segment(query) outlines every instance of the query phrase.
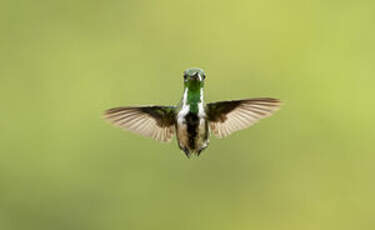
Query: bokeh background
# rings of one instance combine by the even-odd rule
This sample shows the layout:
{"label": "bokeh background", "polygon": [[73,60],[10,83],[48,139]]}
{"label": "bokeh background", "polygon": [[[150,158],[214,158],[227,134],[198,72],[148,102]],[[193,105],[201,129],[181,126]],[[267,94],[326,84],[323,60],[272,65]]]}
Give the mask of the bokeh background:
{"label": "bokeh background", "polygon": [[[375,229],[374,141],[375,9],[375,1],[299,1],[295,0],[215,1],[142,1],[138,0],[74,1],[21,1],[2,0],[0,6],[0,230],[149,229],[241,229],[288,230]],[[221,140],[212,138],[210,147],[197,159],[188,160],[178,149],[175,140],[168,146],[112,127],[102,119],[103,110],[116,106],[150,104],[175,105],[182,96],[182,71],[193,66],[204,68],[207,74],[206,101],[268,96],[282,99],[286,103],[277,114],[248,129]]]}

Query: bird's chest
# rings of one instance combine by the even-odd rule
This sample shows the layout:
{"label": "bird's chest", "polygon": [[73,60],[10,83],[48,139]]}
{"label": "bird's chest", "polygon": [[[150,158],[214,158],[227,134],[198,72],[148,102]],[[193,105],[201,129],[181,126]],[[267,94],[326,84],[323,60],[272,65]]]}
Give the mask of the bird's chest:
{"label": "bird's chest", "polygon": [[180,147],[189,149],[190,150],[199,150],[202,146],[207,138],[208,131],[207,127],[206,115],[202,106],[201,105],[197,113],[193,113],[190,109],[189,111],[189,106],[187,106],[181,110],[178,114],[177,121],[177,136],[179,143]]}

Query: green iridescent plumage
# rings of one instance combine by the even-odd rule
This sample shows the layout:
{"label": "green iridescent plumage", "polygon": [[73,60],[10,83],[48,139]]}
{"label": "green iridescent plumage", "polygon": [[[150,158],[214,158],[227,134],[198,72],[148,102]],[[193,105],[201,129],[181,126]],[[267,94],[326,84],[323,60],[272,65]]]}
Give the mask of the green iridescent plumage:
{"label": "green iridescent plumage", "polygon": [[181,101],[178,106],[150,106],[128,107],[119,107],[107,110],[104,117],[116,125],[132,132],[153,138],[158,141],[165,142],[171,141],[172,137],[176,134],[178,145],[185,153],[188,157],[193,153],[199,154],[208,147],[210,131],[217,137],[225,137],[236,131],[246,128],[254,124],[261,119],[269,116],[278,109],[281,104],[279,100],[271,98],[259,98],[217,102],[205,105],[203,92],[206,76],[204,70],[197,68],[191,68],[184,71],[184,93]]}

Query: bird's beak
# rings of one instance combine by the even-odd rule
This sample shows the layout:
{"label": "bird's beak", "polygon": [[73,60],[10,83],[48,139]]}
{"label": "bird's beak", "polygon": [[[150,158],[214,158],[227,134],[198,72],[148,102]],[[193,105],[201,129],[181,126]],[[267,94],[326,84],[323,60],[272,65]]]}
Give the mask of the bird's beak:
{"label": "bird's beak", "polygon": [[192,76],[193,81],[194,80],[196,80],[200,81],[201,79],[201,78],[197,72],[194,76]]}

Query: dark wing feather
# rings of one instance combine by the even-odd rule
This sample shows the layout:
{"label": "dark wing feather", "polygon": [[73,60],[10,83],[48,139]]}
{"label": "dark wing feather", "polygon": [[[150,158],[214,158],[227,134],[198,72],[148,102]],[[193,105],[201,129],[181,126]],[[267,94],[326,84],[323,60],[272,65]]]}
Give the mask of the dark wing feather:
{"label": "dark wing feather", "polygon": [[105,112],[105,118],[109,121],[115,125],[125,129],[144,136],[151,137],[158,141],[165,142],[169,142],[172,138],[174,134],[175,118],[175,107],[169,106],[142,106],[138,107],[119,107],[110,109]]}
{"label": "dark wing feather", "polygon": [[275,111],[279,109],[281,103],[278,99],[268,98],[253,98],[255,99],[250,99],[227,101],[213,103],[207,104],[207,108],[206,106],[208,120],[210,121],[210,127],[215,136],[220,137],[224,137],[229,135],[236,131],[244,129],[254,124],[261,119],[270,116]]}

